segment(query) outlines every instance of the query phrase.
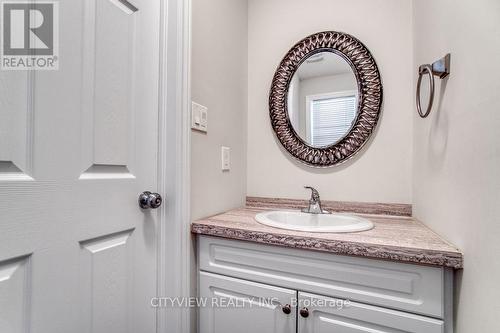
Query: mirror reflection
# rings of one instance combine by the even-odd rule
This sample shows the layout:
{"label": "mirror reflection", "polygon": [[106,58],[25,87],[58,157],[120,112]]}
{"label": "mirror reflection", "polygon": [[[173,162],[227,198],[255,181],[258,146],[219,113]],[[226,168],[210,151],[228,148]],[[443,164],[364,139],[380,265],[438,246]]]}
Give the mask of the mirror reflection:
{"label": "mirror reflection", "polygon": [[322,147],[334,144],[339,141],[348,134],[356,118],[358,102],[358,95],[356,78],[349,64],[340,56],[332,52],[323,51],[310,56],[301,64],[293,76],[288,89],[287,102],[287,112],[292,125],[296,133],[309,145],[313,147]]}

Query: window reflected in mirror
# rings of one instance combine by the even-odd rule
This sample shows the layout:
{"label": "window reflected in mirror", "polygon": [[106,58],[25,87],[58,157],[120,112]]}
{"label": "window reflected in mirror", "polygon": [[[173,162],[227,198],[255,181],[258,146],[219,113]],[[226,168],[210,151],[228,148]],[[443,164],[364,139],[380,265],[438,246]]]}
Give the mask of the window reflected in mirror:
{"label": "window reflected in mirror", "polygon": [[323,51],[315,54],[307,58],[298,68],[293,76],[288,88],[287,105],[288,116],[295,131],[302,140],[312,147],[325,147],[336,143],[348,134],[356,119],[358,106],[358,95],[356,78],[349,64],[340,56],[332,52]]}

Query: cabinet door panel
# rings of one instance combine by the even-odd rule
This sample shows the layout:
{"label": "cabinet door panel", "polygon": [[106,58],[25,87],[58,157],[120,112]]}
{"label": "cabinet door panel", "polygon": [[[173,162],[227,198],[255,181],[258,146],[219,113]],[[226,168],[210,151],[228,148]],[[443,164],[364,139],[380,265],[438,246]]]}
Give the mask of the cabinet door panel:
{"label": "cabinet door panel", "polygon": [[364,332],[377,333],[442,333],[444,329],[443,321],[435,319],[407,313],[374,306],[354,302],[342,303],[342,300],[307,293],[299,292],[298,303],[299,310],[307,306],[309,316],[305,318],[298,314],[298,333],[360,333]]}
{"label": "cabinet door panel", "polygon": [[288,304],[292,304],[296,298],[296,291],[252,282],[200,271],[200,294],[201,302],[207,302],[200,307],[199,314],[199,333],[256,333],[285,333],[296,332],[296,308],[292,306],[289,314],[284,314],[283,307]]}

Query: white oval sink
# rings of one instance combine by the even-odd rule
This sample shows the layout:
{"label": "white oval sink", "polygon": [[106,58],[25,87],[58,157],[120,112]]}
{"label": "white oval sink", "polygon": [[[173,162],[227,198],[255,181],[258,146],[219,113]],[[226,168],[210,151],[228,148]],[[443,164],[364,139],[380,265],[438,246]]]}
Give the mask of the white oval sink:
{"label": "white oval sink", "polygon": [[364,231],[372,229],[374,226],[372,222],[366,219],[352,215],[344,214],[313,214],[294,211],[270,211],[261,213],[255,216],[256,221],[262,224],[278,228],[298,231],[311,232],[326,232],[339,233]]}

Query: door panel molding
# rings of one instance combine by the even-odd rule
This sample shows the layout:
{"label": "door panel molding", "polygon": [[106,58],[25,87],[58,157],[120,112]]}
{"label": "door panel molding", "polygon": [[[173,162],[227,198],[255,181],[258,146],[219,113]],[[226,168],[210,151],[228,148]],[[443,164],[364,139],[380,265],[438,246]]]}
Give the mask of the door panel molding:
{"label": "door panel molding", "polygon": [[30,255],[0,261],[0,332],[23,333],[28,332],[31,325],[31,320],[30,316],[31,310],[31,275],[32,273]]}
{"label": "door panel molding", "polygon": [[119,8],[125,12],[127,14],[131,14],[139,10],[139,9],[130,2],[126,0],[110,0],[110,2],[114,4]]}
{"label": "door panel molding", "polygon": [[7,71],[3,71],[0,81],[0,89],[10,92],[2,96],[2,101],[0,101],[0,106],[3,110],[3,116],[7,116],[0,124],[0,181],[12,181],[33,180],[32,176],[34,125],[34,72],[30,71],[26,73],[15,71],[11,72]]}
{"label": "door panel molding", "polygon": [[80,242],[81,247],[79,276],[80,296],[82,315],[88,318],[85,323],[91,326],[89,332],[128,332],[131,325],[130,301],[134,283],[132,283],[134,262],[133,247],[131,236],[135,229],[128,230]]}
{"label": "door panel molding", "polygon": [[80,175],[79,180],[90,179],[113,179],[136,178],[133,174],[132,175],[126,165],[106,165],[92,164],[86,171]]}
{"label": "door panel molding", "polygon": [[[82,129],[82,167],[83,173],[79,179],[133,178],[134,150],[133,144],[136,131],[133,125],[136,112],[141,112],[135,106],[135,82],[138,78],[135,72],[136,68],[135,63],[137,59],[137,15],[133,14],[140,9],[125,0],[114,0],[102,1],[90,0],[85,2],[84,18],[83,47],[84,60],[83,64]],[[97,168],[102,172],[93,172]],[[111,26],[108,22],[114,22]]]}
{"label": "door panel molding", "polygon": [[120,232],[83,241],[80,242],[81,246],[89,251],[94,254],[108,249],[122,245],[125,245],[128,239],[135,229],[132,229]]}

